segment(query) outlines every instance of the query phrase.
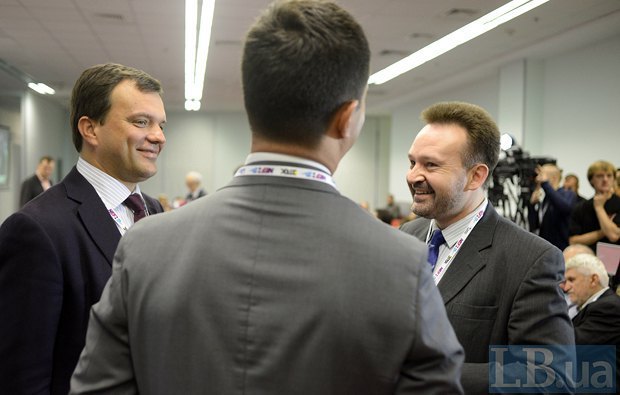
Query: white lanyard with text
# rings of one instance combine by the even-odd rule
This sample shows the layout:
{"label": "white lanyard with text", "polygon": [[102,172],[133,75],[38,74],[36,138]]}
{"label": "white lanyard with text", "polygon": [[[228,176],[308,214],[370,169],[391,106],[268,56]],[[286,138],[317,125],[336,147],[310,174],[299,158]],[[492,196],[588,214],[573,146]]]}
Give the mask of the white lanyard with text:
{"label": "white lanyard with text", "polygon": [[272,176],[294,178],[299,178],[317,181],[336,187],[335,183],[329,174],[321,170],[299,167],[291,166],[273,165],[247,165],[242,167],[235,173],[235,177],[240,176]]}
{"label": "white lanyard with text", "polygon": [[[450,251],[447,257],[439,264],[436,267],[433,274],[433,279],[436,286],[449,266],[451,262],[458,252],[471,231],[484,214],[487,204],[482,204],[482,206],[474,216],[471,220],[467,227]],[[429,235],[431,231],[429,227]]]}

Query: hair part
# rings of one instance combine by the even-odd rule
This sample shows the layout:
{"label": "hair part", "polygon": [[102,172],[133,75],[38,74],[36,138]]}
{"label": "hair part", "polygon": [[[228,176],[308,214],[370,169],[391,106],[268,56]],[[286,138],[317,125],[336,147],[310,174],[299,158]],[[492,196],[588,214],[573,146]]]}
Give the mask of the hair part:
{"label": "hair part", "polygon": [[588,276],[595,274],[598,276],[599,284],[604,288],[609,286],[609,276],[602,261],[597,256],[585,253],[578,254],[569,259],[565,264],[565,270],[574,269],[583,275]]}
{"label": "hair part", "polygon": [[107,63],[93,66],[87,69],[80,75],[73,88],[70,106],[71,106],[70,123],[71,121],[73,142],[77,151],[81,152],[83,141],[78,125],[79,119],[84,116],[103,124],[111,106],[110,96],[114,88],[123,81],[128,80],[132,81],[140,92],[154,92],[161,95],[163,90],[160,82],[145,72],[131,67],[113,63]]}
{"label": "hair part", "polygon": [[488,185],[491,175],[497,164],[499,159],[500,145],[500,134],[497,125],[488,112],[481,107],[473,104],[454,101],[456,102],[442,102],[434,104],[423,111],[421,115],[422,120],[428,124],[455,124],[465,129],[467,133],[467,146],[461,155],[462,163],[465,168],[470,168],[477,163],[483,163],[489,168],[489,175],[485,181],[485,185]]}
{"label": "hair part", "polygon": [[271,141],[313,148],[317,146],[337,111],[346,103],[363,99],[369,75],[370,52],[368,43],[362,28],[349,13],[333,2],[304,0],[275,1],[259,18],[247,33],[243,51],[242,66],[242,77],[245,106],[252,132]]}

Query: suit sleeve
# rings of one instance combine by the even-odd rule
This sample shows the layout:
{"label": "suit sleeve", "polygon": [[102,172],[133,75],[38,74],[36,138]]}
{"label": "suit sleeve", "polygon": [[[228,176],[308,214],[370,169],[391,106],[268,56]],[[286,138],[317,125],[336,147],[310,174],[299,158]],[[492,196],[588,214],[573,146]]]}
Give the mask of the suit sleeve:
{"label": "suit sleeve", "polygon": [[56,251],[48,235],[38,223],[23,213],[16,213],[7,219],[0,229],[0,315],[2,322],[0,328],[0,393],[49,393],[52,373],[54,344],[63,300],[63,275]]}
{"label": "suit sleeve", "polygon": [[457,339],[446,313],[441,296],[433,282],[430,272],[425,265],[421,265],[416,302],[414,307],[417,326],[415,339],[404,365],[400,380],[397,387],[396,394],[462,394],[463,390],[460,383],[461,370],[464,359],[464,351]]}
{"label": "suit sleeve", "polygon": [[100,301],[92,307],[86,337],[86,343],[72,377],[70,394],[100,393],[127,394],[138,394],[130,352],[126,305],[126,291],[128,286],[126,272],[123,267],[124,253],[124,244],[122,239],[114,259],[112,276],[103,291]]}

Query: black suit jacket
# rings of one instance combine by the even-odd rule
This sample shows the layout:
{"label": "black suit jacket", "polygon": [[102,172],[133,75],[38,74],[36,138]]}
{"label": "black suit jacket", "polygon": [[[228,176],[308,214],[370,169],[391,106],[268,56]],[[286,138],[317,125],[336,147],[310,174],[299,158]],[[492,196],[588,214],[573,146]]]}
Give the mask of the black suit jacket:
{"label": "black suit jacket", "polygon": [[[95,190],[74,167],[64,180],[48,190],[39,198],[8,218],[0,228],[0,335],[0,394],[68,394],[71,375],[84,345],[90,307],[98,301],[104,286],[111,274],[111,265],[114,253],[121,236],[118,229]],[[144,195],[149,211],[154,214],[163,210],[156,200]]]}
{"label": "black suit jacket", "polygon": [[[563,278],[564,262],[560,250],[541,238],[526,231],[498,214],[489,202],[484,215],[471,232],[438,285],[450,320],[465,351],[465,361],[462,378],[463,387],[468,394],[482,394],[487,392],[489,383],[489,345],[551,345],[574,344],[573,330],[567,312],[567,306],[559,285]],[[402,230],[415,236],[424,241],[430,224],[430,219],[418,218],[403,225]],[[555,357],[570,360],[571,355],[556,355]]]}
{"label": "black suit jacket", "polygon": [[[44,192],[43,188],[39,179],[36,174],[23,181],[21,186],[20,197],[20,207],[22,207],[31,200],[38,196],[40,194]],[[50,182],[51,185],[51,179]]]}
{"label": "black suit jacket", "polygon": [[590,303],[573,318],[576,344],[583,345],[612,345],[616,346],[616,364],[617,368],[616,373],[616,385],[620,383],[620,351],[620,296],[616,295],[611,289],[607,289],[595,302]]}

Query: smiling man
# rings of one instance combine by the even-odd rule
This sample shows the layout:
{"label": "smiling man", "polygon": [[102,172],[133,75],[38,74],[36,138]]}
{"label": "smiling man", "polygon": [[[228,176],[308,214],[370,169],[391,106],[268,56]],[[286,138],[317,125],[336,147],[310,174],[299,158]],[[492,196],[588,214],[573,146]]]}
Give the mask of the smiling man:
{"label": "smiling man", "polygon": [[78,163],[62,181],[49,189],[41,197],[7,219],[0,229],[0,350],[0,394],[68,394],[69,380],[84,344],[90,306],[99,300],[103,288],[111,274],[112,257],[122,234],[141,217],[163,211],[158,201],[141,193],[138,184],[157,173],[156,160],[165,142],[163,127],[166,120],[160,83],[145,72],[117,64],[96,65],[84,71],[74,86],[71,103],[71,120],[74,145],[79,153]]}
{"label": "smiling man", "polygon": [[[495,123],[486,111],[475,105],[459,102],[433,104],[422,113],[422,119],[427,123],[415,138],[409,152],[410,168],[406,177],[413,199],[412,211],[420,217],[403,225],[402,230],[415,236],[431,245],[429,256],[433,277],[442,296],[450,321],[465,352],[462,383],[466,393],[473,394],[487,393],[489,389],[489,345],[565,345],[575,343],[565,301],[559,286],[564,271],[562,253],[548,242],[522,229],[499,215],[488,201],[485,188],[499,157],[500,135]],[[568,360],[570,355],[556,354],[556,361]],[[510,377],[507,382],[514,383],[516,377]]]}

